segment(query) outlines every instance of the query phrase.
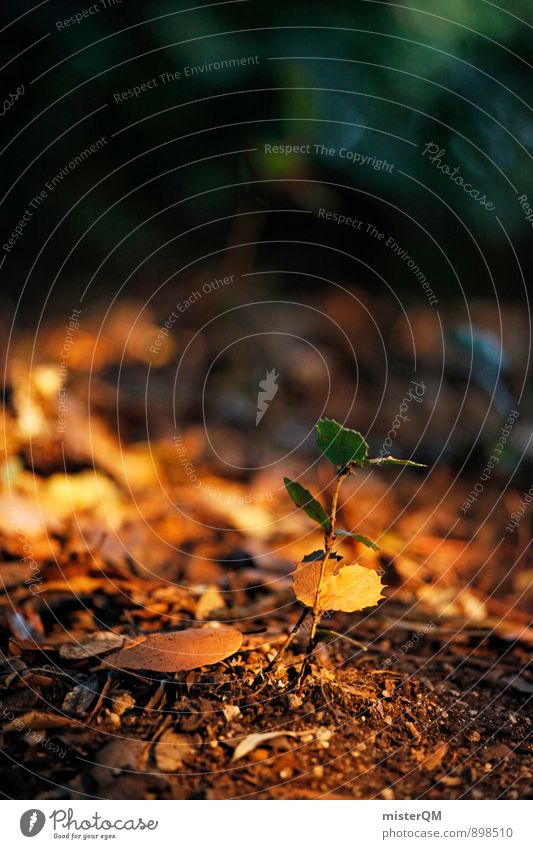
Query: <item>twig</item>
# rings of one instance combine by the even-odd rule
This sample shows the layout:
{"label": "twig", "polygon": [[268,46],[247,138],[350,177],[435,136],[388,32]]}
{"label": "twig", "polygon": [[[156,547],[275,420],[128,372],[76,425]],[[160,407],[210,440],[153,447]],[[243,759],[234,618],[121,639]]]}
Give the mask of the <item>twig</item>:
{"label": "twig", "polygon": [[321,629],[319,628],[317,632],[317,637],[319,640],[321,636],[333,636],[334,638],[343,639],[351,643],[357,647],[361,650],[366,652],[369,649],[366,645],[358,641],[346,634],[341,633],[331,629]]}
{"label": "twig", "polygon": [[90,713],[87,719],[87,725],[89,725],[95,718],[101,707],[104,701],[111,686],[111,684],[115,676],[115,672],[116,671],[112,670],[106,674],[107,676],[101,691],[99,695],[96,703],[94,707]]}
{"label": "twig", "polygon": [[265,670],[265,673],[270,673],[278,664],[281,658],[293,640],[310,611],[306,608],[302,613],[296,624],[290,632],[287,638],[272,661],[268,665]]}

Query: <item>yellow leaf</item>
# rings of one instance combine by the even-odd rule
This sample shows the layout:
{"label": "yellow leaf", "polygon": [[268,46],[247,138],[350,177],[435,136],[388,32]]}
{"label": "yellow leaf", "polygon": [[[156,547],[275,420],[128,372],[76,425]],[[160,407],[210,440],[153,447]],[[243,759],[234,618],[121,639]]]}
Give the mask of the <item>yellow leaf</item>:
{"label": "yellow leaf", "polygon": [[207,620],[212,612],[218,610],[225,608],[225,603],[224,598],[216,586],[209,586],[201,596],[198,601],[196,606],[195,615],[195,620]]}
{"label": "yellow leaf", "polygon": [[[375,571],[356,564],[341,566],[332,558],[325,563],[317,605],[319,611],[333,610],[347,612],[354,612],[376,605],[382,596],[383,585],[380,577]],[[298,562],[293,577],[293,589],[297,598],[308,607],[314,607],[320,577],[321,561]]]}

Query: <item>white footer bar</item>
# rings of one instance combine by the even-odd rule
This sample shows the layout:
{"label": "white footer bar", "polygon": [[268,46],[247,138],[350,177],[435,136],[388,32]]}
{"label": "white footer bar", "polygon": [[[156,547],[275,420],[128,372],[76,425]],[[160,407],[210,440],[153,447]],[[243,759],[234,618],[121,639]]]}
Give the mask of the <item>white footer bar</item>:
{"label": "white footer bar", "polygon": [[84,801],[70,802],[46,801],[3,801],[2,844],[7,847],[31,846],[37,849],[72,844],[125,847],[152,847],[156,844],[172,847],[194,847],[198,844],[216,849],[302,849],[316,845],[324,849],[370,849],[386,847],[478,849],[530,849],[533,845],[533,801],[444,801],[440,802],[362,801],[121,801]]}

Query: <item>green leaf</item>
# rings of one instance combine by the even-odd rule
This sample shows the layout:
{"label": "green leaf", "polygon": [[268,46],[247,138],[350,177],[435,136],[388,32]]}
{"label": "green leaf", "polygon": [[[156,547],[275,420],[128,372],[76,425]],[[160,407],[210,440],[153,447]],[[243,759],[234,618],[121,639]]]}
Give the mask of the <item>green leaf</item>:
{"label": "green leaf", "polygon": [[323,453],[334,465],[344,467],[352,463],[362,466],[367,463],[368,445],[364,438],[359,432],[345,427],[331,419],[320,419],[316,426],[316,436],[317,444]]}
{"label": "green leaf", "polygon": [[[302,562],[307,562],[322,561],[325,557],[326,552],[323,550],[317,550],[305,556],[304,555]],[[333,552],[330,555],[329,559],[335,559],[339,561],[343,559],[343,557]]]}
{"label": "green leaf", "polygon": [[388,465],[394,465],[414,467],[421,468],[427,468],[428,465],[419,463],[409,460],[403,460],[394,458],[391,456],[385,456],[372,459],[366,461],[366,464],[379,465],[377,466]]}
{"label": "green leaf", "polygon": [[346,537],[349,536],[355,539],[355,540],[376,551],[380,550],[380,546],[378,545],[369,538],[363,535],[357,533],[344,530],[340,529],[335,529],[335,535],[342,536]]}
{"label": "green leaf", "polygon": [[325,531],[329,530],[329,519],[325,511],[319,502],[313,497],[309,491],[296,482],[294,482],[287,478],[284,478],[284,483],[290,497],[297,506],[304,510],[306,514],[324,528]]}

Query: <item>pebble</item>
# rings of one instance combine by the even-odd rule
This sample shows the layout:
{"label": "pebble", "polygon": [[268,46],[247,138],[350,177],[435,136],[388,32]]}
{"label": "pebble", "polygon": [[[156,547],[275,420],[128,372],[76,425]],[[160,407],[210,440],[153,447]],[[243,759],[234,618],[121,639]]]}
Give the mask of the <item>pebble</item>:
{"label": "pebble", "polygon": [[270,756],[270,752],[264,748],[257,748],[249,754],[249,759],[254,762],[258,762],[267,758]]}
{"label": "pebble", "polygon": [[513,754],[512,749],[508,746],[499,742],[488,747],[486,751],[485,750],[485,755],[491,758],[491,759],[502,760],[507,758]]}
{"label": "pebble", "polygon": [[323,748],[329,748],[330,742],[329,742],[332,736],[331,730],[326,728],[320,728],[316,735],[316,739]]}
{"label": "pebble", "polygon": [[227,722],[230,722],[241,714],[240,708],[235,705],[228,704],[222,707],[222,711]]}
{"label": "pebble", "polygon": [[476,743],[480,741],[481,737],[479,733],[479,732],[474,730],[468,735],[468,739],[472,742]]}

